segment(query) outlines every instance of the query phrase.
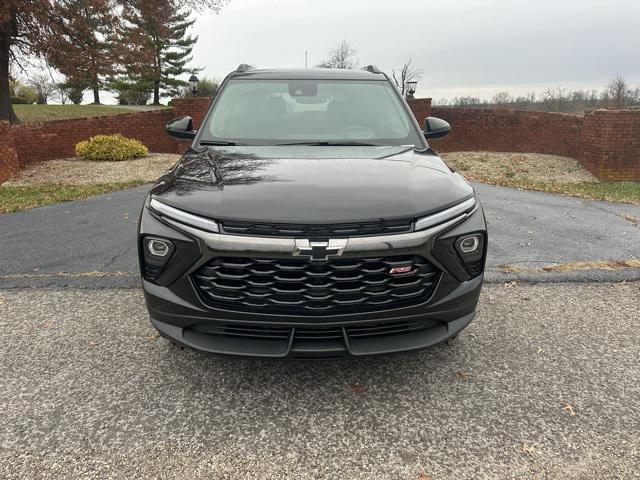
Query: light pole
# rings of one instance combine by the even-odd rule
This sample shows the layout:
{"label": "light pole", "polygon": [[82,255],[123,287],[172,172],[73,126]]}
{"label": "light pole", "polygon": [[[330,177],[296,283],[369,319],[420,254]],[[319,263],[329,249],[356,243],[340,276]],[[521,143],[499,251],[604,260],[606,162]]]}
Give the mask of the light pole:
{"label": "light pole", "polygon": [[417,87],[417,81],[410,81],[406,82],[406,99],[408,100],[412,100],[414,99],[414,95],[416,91]]}
{"label": "light pole", "polygon": [[191,92],[193,96],[196,96],[198,92],[198,84],[199,80],[195,75],[193,73],[189,79],[189,83],[191,88]]}

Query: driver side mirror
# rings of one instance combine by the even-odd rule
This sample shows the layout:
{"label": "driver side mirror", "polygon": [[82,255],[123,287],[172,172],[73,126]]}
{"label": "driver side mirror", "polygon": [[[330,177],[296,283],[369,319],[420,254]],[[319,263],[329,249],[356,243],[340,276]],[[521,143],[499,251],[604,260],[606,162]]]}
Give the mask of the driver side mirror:
{"label": "driver side mirror", "polygon": [[185,139],[191,139],[195,138],[197,131],[193,129],[193,122],[192,118],[188,116],[173,118],[169,123],[166,124],[166,130],[168,134],[176,138]]}
{"label": "driver side mirror", "polygon": [[437,139],[445,137],[450,132],[451,128],[449,123],[439,118],[433,117],[427,117],[425,120],[424,129],[423,133],[426,139]]}

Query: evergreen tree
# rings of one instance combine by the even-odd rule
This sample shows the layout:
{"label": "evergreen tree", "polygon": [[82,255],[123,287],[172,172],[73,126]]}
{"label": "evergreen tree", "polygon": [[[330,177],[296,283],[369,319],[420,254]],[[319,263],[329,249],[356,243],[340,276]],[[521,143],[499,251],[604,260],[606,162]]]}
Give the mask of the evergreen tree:
{"label": "evergreen tree", "polygon": [[191,51],[198,38],[187,33],[196,20],[189,18],[189,11],[177,3],[170,0],[134,0],[129,5],[122,14],[123,21],[120,44],[126,45],[127,50],[121,52],[123,59],[123,73],[113,81],[114,89],[121,91],[151,91],[153,95],[153,104],[160,104],[160,96],[177,94],[181,86],[187,85],[185,81],[179,78],[189,71],[194,71],[186,66],[191,59]]}

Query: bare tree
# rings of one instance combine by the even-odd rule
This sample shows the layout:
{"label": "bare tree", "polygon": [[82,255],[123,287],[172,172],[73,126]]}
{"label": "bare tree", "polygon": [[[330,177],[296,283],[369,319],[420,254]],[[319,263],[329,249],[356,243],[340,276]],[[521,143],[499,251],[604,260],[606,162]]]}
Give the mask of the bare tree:
{"label": "bare tree", "polygon": [[392,70],[392,75],[395,82],[397,86],[401,91],[402,95],[405,96],[407,89],[407,83],[412,81],[416,81],[422,78],[423,70],[413,64],[412,57],[408,57],[410,58],[404,62],[402,66],[399,70],[398,74],[396,74],[396,69]]}
{"label": "bare tree", "polygon": [[513,102],[513,98],[511,96],[508,92],[499,92],[494,95],[493,99],[493,103],[499,105],[505,105]]}
{"label": "bare tree", "polygon": [[358,65],[358,61],[356,57],[358,50],[351,45],[346,40],[342,40],[337,47],[329,51],[329,57],[316,66],[322,68],[343,69],[355,69]]}
{"label": "bare tree", "polygon": [[55,85],[51,82],[49,77],[46,73],[42,72],[38,72],[30,75],[28,79],[28,85],[35,89],[37,93],[37,97],[36,104],[47,104],[50,97],[55,90]]}
{"label": "bare tree", "polygon": [[617,109],[623,109],[631,103],[633,99],[633,92],[624,79],[618,75],[608,83],[607,89],[602,99],[611,106]]}
{"label": "bare tree", "polygon": [[562,112],[568,110],[568,99],[569,97],[567,89],[559,86],[554,89],[550,89],[546,90],[543,94],[543,98],[542,102],[545,107],[546,111],[558,112]]}

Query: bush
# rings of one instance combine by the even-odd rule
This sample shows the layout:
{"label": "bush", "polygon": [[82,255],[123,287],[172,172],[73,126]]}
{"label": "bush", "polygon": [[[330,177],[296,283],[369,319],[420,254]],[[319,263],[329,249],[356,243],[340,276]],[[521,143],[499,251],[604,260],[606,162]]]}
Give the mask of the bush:
{"label": "bush", "polygon": [[145,157],[148,153],[148,149],[139,140],[127,138],[119,134],[112,135],[97,135],[87,140],[79,142],[75,147],[76,154],[81,157],[87,160],[98,161],[119,161],[130,160]]}
{"label": "bush", "polygon": [[117,98],[119,105],[146,105],[151,97],[151,93],[147,91],[133,90],[122,90],[117,93]]}

